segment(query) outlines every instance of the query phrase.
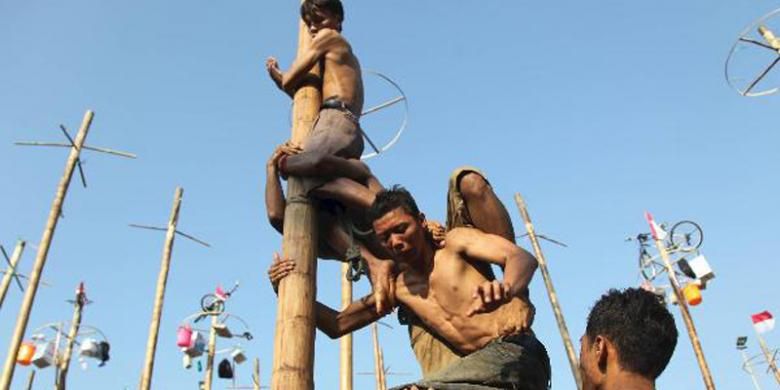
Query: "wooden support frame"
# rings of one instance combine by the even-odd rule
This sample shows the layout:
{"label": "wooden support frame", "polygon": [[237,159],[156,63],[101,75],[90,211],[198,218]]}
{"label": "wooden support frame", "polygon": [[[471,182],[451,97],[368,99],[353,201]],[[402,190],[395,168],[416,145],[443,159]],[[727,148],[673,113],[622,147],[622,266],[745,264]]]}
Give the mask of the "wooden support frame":
{"label": "wooden support frame", "polygon": [[548,295],[564,345],[575,382],[578,389],[582,389],[582,380],[579,368],[579,363],[561,307],[548,269],[546,260],[542,251],[531,219],[524,200],[520,194],[516,192],[515,201],[519,211],[524,221],[527,232],[537,259],[538,265],[544,281]]}
{"label": "wooden support frame", "polygon": [[167,228],[160,269],[158,277],[156,290],[145,356],[145,361],[139,388],[142,390],[150,390],[153,372],[156,350],[165,294],[176,232],[183,193],[183,189],[178,186],[175,190],[173,204]]}
{"label": "wooden support frame", "polygon": [[38,249],[27,288],[22,302],[6,357],[0,382],[0,390],[9,390],[11,385],[15,368],[15,360],[28,324],[30,315],[50,247],[72,177],[91,124],[94,116],[93,112],[88,110],[85,114],[66,163],[65,169],[58,185],[56,193]]}
{"label": "wooden support frame", "polygon": [[19,240],[11,256],[10,261],[9,268],[7,272],[3,275],[2,281],[0,281],[0,308],[2,308],[3,303],[10,285],[11,281],[14,277],[18,278],[17,273],[17,267],[22,255],[26,242],[22,240]]}
{"label": "wooden support frame", "polygon": [[[352,333],[344,334],[340,339],[340,390],[353,390],[353,338]],[[343,310],[352,303],[353,289],[351,278],[351,267],[350,262],[346,261],[341,263],[341,281],[342,287],[341,308]]]}
{"label": "wooden support frame", "polygon": [[[290,177],[288,181],[287,202],[284,221],[283,256],[295,260],[296,266],[290,275],[281,280],[279,290],[271,388],[275,390],[310,390],[314,388],[313,373],[314,360],[315,312],[317,257],[317,222],[315,205],[305,192],[302,180],[296,177]],[[302,145],[308,135],[318,115],[322,99],[321,91],[314,85],[304,85],[295,92],[293,103],[293,124],[291,142]],[[298,56],[309,46],[311,38],[305,25],[299,21]],[[319,69],[315,69],[311,76],[318,77]]]}
{"label": "wooden support frame", "polygon": [[87,301],[83,290],[80,287],[77,291],[74,302],[74,313],[71,321],[71,325],[66,342],[66,347],[59,365],[55,385],[55,390],[65,390],[74,346],[77,337],[81,326],[83,309]]}
{"label": "wooden support frame", "polygon": [[679,307],[690,339],[693,347],[706,389],[711,390],[715,389],[714,381],[706,360],[696,328],[689,310],[687,302],[682,292],[667,251],[665,246],[655,230],[655,223],[651,214],[646,211],[645,216],[653,234],[652,235],[667,272],[672,290],[675,295]]}

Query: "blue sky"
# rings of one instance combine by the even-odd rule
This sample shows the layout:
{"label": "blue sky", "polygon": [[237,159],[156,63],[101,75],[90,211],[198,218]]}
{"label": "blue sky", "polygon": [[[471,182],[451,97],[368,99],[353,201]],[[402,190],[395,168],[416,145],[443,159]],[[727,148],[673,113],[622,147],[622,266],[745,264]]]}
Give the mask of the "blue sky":
{"label": "blue sky", "polygon": [[[410,123],[406,134],[389,153],[369,163],[384,183],[407,185],[430,218],[444,220],[447,177],[452,169],[465,164],[482,167],[509,208],[518,233],[524,231],[511,198],[516,191],[525,195],[538,231],[568,243],[568,249],[545,245],[552,275],[574,340],[580,337],[590,305],[608,288],[637,285],[636,248],[623,239],[646,229],[642,212],[650,210],[662,221],[694,219],[705,229],[704,251],[718,276],[692,311],[717,386],[724,389],[749,388],[733,343],[737,335],[749,335],[749,352],[759,352],[748,315],[764,310],[780,313],[775,228],[780,212],[775,97],[746,100],[728,88],[722,68],[732,42],[745,25],[779,5],[770,1],[538,2],[459,2],[398,0],[390,2],[347,2],[345,31],[364,67],[381,71],[399,82],[410,99]],[[79,0],[74,2],[0,3],[0,166],[4,188],[0,204],[0,242],[9,249],[18,237],[38,243],[67,151],[13,146],[15,140],[61,141],[60,122],[75,132],[86,108],[97,112],[87,144],[137,152],[137,161],[85,153],[88,190],[73,182],[43,277],[54,286],[40,289],[29,327],[70,318],[69,299],[76,284],[84,279],[94,304],[87,307],[83,322],[101,328],[112,341],[112,359],[106,367],[71,371],[73,389],[119,389],[138,385],[164,234],[127,228],[128,223],[165,225],[176,185],[185,189],[179,228],[213,244],[209,250],[181,238],[176,242],[155,369],[154,389],[194,388],[200,374],[182,369],[175,343],[176,326],[217,283],[243,283],[227,309],[249,321],[256,339],[244,345],[251,357],[260,357],[264,384],[270,375],[276,303],[265,277],[266,266],[282,241],[265,221],[262,193],[265,162],[274,147],[289,135],[289,101],[266,77],[262,64],[268,55],[277,55],[283,67],[290,65],[297,40],[297,2],[143,1],[124,3]],[[573,389],[573,382],[540,275],[530,286],[538,310],[534,330],[551,352],[554,389]],[[412,374],[387,378],[394,385],[419,375],[404,329],[392,317],[381,335],[386,361],[394,371]],[[671,362],[658,384],[663,389],[703,388],[690,343],[682,336]],[[318,389],[337,388],[338,343],[318,333],[315,374]],[[320,262],[319,300],[335,306],[339,300],[338,264]],[[5,351],[22,294],[12,288],[0,315],[0,347]],[[356,332],[356,372],[373,370],[369,331]],[[397,109],[366,119],[367,130],[386,135],[401,119]],[[367,76],[367,102],[378,102],[394,92]],[[30,270],[35,251],[28,247],[20,269]],[[356,388],[371,388],[371,376],[355,376]],[[21,387],[28,368],[18,368],[14,388]],[[243,383],[248,383],[248,364],[238,370]],[[777,346],[780,336],[770,332],[766,341]],[[44,387],[52,375],[41,373],[38,384]],[[369,291],[364,280],[356,288],[360,294]],[[681,336],[686,332],[673,306]]]}

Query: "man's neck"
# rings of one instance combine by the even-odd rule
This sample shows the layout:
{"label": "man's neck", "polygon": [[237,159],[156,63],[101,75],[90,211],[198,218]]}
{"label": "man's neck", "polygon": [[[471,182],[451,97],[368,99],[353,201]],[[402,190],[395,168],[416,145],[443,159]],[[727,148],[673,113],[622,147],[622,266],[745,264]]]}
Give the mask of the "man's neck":
{"label": "man's neck", "polygon": [[655,386],[654,381],[640,375],[626,371],[619,371],[613,375],[608,375],[608,376],[603,386],[601,386],[601,390],[654,390]]}

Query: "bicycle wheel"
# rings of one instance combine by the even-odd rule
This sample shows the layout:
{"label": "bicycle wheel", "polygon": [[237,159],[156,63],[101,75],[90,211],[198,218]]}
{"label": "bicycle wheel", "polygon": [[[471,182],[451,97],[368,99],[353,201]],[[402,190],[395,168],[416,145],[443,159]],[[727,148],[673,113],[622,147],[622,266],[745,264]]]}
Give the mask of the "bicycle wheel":
{"label": "bicycle wheel", "polygon": [[647,252],[640,253],[639,264],[640,273],[645,280],[652,282],[657,274],[653,263],[652,258]]}
{"label": "bicycle wheel", "polygon": [[703,232],[699,225],[694,222],[685,220],[677,223],[673,226],[670,232],[670,242],[673,247],[684,252],[690,252],[699,248],[703,241]]}
{"label": "bicycle wheel", "polygon": [[205,294],[201,299],[201,311],[211,313],[217,312],[215,313],[221,313],[224,309],[222,300],[217,297],[216,295],[212,294]]}

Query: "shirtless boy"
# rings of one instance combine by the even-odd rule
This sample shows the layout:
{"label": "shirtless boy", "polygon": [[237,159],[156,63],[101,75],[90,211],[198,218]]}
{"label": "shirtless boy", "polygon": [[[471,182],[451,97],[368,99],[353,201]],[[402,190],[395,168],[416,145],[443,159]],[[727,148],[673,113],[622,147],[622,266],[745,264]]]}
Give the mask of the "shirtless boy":
{"label": "shirtless boy", "polygon": [[[368,214],[377,237],[399,267],[399,274],[395,281],[396,301],[413,313],[429,328],[465,356],[414,384],[423,388],[445,389],[464,384],[480,385],[486,388],[514,388],[532,390],[547,389],[550,375],[549,361],[544,347],[535,337],[530,329],[533,313],[526,291],[537,265],[532,256],[506,239],[471,228],[457,228],[448,232],[442,247],[438,248],[425,236],[424,219],[410,194],[400,187],[379,193]],[[368,296],[348,306],[343,312],[337,312],[317,302],[317,327],[334,339],[364,326],[382,317],[373,308],[373,296]],[[290,272],[295,263],[291,260],[280,260],[277,254],[269,273],[272,283],[276,283]],[[502,282],[487,279],[473,264],[492,263],[503,267],[505,276]]]}
{"label": "shirtless boy", "polygon": [[280,168],[283,175],[315,177],[322,180],[306,183],[309,190],[319,186],[329,178],[345,176],[363,183],[368,175],[363,166],[354,164],[349,159],[359,159],[364,147],[359,121],[364,101],[363,86],[360,65],[348,42],[341,33],[344,11],[340,0],[305,0],[301,6],[301,16],[312,37],[310,47],[295,59],[288,72],[281,71],[277,60],[271,56],[265,63],[270,77],[280,89],[292,96],[297,88],[308,82],[307,77],[311,69],[322,63],[322,93],[324,98],[319,116],[301,153],[280,159]]}

